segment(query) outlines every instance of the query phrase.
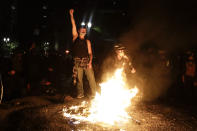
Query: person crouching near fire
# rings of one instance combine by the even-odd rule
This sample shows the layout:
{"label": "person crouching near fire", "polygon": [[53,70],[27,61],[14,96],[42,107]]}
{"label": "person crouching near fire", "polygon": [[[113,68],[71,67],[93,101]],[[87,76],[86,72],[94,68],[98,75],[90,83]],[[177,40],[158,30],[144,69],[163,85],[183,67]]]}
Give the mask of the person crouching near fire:
{"label": "person crouching near fire", "polygon": [[136,70],[133,65],[132,60],[126,55],[126,51],[125,47],[120,44],[118,44],[114,46],[115,51],[115,55],[114,64],[116,69],[118,68],[122,68],[123,66],[124,70],[124,71],[126,75],[127,81],[129,85],[129,86],[134,87],[136,83],[136,78],[134,77],[136,77],[135,73],[136,75]]}
{"label": "person crouching near fire", "polygon": [[83,73],[85,72],[92,93],[91,97],[94,97],[96,88],[96,84],[92,64],[93,55],[92,54],[91,42],[86,37],[86,31],[87,33],[86,27],[80,27],[77,33],[77,30],[75,20],[73,15],[74,11],[73,9],[70,9],[70,15],[72,27],[73,43],[73,52],[74,60],[73,75],[74,81],[73,79],[74,85],[78,86],[77,87],[77,98],[82,98],[84,97],[83,80]]}
{"label": "person crouching near fire", "polygon": [[115,67],[118,68],[124,67],[124,69],[126,73],[130,73],[134,74],[136,71],[134,67],[133,66],[132,62],[129,58],[125,53],[125,47],[119,44],[120,45],[115,45],[114,47],[116,55],[115,60]]}

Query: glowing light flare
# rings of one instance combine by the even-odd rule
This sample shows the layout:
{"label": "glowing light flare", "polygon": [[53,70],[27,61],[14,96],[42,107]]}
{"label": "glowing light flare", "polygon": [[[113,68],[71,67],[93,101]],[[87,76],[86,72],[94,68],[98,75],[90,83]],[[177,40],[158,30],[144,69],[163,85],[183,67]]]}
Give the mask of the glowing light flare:
{"label": "glowing light flare", "polygon": [[69,50],[65,50],[65,53],[68,54],[71,52]]}
{"label": "glowing light flare", "polygon": [[92,27],[92,23],[90,22],[89,21],[87,25],[89,29],[90,28]]}
{"label": "glowing light flare", "polygon": [[84,21],[83,23],[82,21],[81,26],[85,26],[86,25]]}
{"label": "glowing light flare", "polygon": [[[69,108],[63,110],[64,114],[64,116],[70,118],[75,119],[81,121],[87,121],[93,123],[101,123],[110,125],[114,125],[117,123],[121,123],[125,124],[130,121],[128,120],[131,118],[127,112],[127,108],[131,105],[131,101],[133,97],[135,97],[138,92],[138,90],[136,87],[131,89],[128,89],[124,79],[123,70],[123,68],[119,69],[117,69],[113,76],[107,80],[107,81],[100,84],[101,88],[101,92],[100,93],[96,93],[95,98],[91,101],[90,106],[89,106],[87,102],[82,102],[82,104],[78,106],[73,106]],[[77,112],[82,108],[84,109],[79,113],[74,113],[72,112]]]}
{"label": "glowing light flare", "polygon": [[10,40],[10,38],[8,37],[4,37],[3,40],[5,42],[9,42]]}

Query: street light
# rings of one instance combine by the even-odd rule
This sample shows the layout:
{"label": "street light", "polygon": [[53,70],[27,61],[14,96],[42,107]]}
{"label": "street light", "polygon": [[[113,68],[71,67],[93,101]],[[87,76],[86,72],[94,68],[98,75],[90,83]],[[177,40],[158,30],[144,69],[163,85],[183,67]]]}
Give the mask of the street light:
{"label": "street light", "polygon": [[90,22],[89,21],[87,25],[89,29],[90,28],[92,27],[92,23]]}
{"label": "street light", "polygon": [[5,37],[4,36],[3,41],[7,43],[8,41],[9,43],[10,39],[9,37]]}

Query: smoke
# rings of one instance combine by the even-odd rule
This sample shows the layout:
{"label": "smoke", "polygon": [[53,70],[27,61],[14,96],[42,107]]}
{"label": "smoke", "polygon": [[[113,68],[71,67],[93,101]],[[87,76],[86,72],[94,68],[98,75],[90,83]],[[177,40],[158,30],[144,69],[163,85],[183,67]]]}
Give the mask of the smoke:
{"label": "smoke", "polygon": [[[195,35],[197,32],[197,27],[195,23],[197,21],[196,8],[192,7],[195,4],[187,2],[179,3],[175,1],[167,0],[163,1],[153,0],[139,0],[131,3],[130,8],[128,15],[131,19],[131,23],[128,27],[128,31],[120,35],[119,39],[120,43],[124,45],[128,51],[129,55],[133,58],[133,64],[137,71],[133,78],[130,78],[130,81],[135,81],[137,86],[143,94],[144,100],[150,101],[165,96],[168,89],[172,86],[173,72],[171,72],[172,65],[170,59],[171,61],[171,53],[175,53],[186,50],[193,43],[197,43],[197,40]],[[111,57],[107,58],[104,62],[104,70],[102,74],[104,74],[110,70],[113,70],[112,67]]]}
{"label": "smoke", "polygon": [[[171,14],[172,7],[166,7],[170,2],[163,2],[154,0],[156,1],[144,1],[143,4],[139,4],[136,10],[133,15],[132,21],[132,25],[129,26],[130,30],[119,37],[119,41],[126,46],[131,56],[134,56],[134,61],[137,72],[137,78],[136,82],[138,87],[143,92],[144,100],[153,100],[165,95],[166,92],[171,85],[171,79],[172,74],[170,72],[170,67],[169,62],[168,53],[177,49],[185,48],[185,44],[190,37],[185,33],[180,31],[186,29],[179,29],[180,25],[174,24],[177,22],[176,19],[173,21],[174,14]],[[131,9],[134,5],[132,3]]]}
{"label": "smoke", "polygon": [[193,7],[195,4],[191,2],[182,2],[184,3],[178,2],[179,3],[166,0],[165,1],[151,0],[150,1],[140,0],[139,2],[134,4],[132,2],[130,8],[134,10],[130,10],[131,18],[131,25],[129,26],[130,30],[120,36],[120,41],[128,47],[131,52],[138,50],[140,46],[145,43],[150,41],[157,45],[159,48],[167,50],[172,51],[176,50],[177,48],[182,49],[186,48],[187,46],[197,42],[195,34],[197,27],[195,23],[197,20],[197,14],[195,13],[197,9]]}

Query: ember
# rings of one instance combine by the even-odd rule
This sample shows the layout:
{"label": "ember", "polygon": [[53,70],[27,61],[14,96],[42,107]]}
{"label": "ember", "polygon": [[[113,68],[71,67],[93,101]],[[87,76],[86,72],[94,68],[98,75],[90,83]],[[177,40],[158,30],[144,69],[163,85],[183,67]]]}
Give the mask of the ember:
{"label": "ember", "polygon": [[71,119],[75,119],[78,121],[83,121],[87,122],[100,124],[105,125],[122,125],[128,123],[131,118],[127,112],[127,108],[131,105],[131,101],[133,97],[135,97],[139,90],[135,87],[131,89],[129,89],[127,83],[126,85],[123,71],[123,67],[115,71],[114,75],[105,82],[104,82],[100,84],[101,88],[101,92],[100,93],[96,93],[95,98],[89,103],[84,101],[78,106],[74,106],[67,108],[63,109],[64,115],[66,117]]}

